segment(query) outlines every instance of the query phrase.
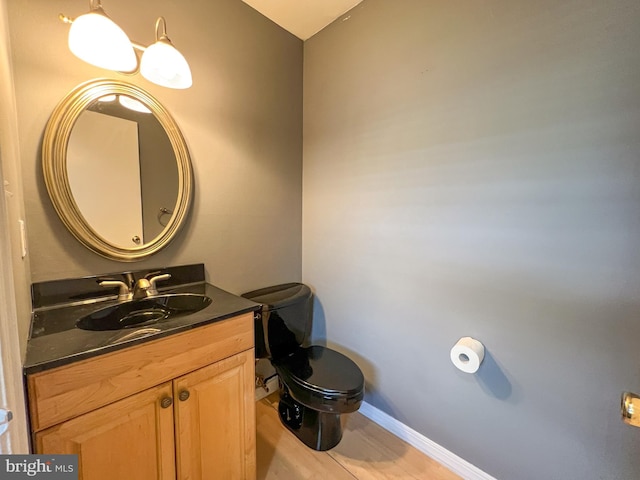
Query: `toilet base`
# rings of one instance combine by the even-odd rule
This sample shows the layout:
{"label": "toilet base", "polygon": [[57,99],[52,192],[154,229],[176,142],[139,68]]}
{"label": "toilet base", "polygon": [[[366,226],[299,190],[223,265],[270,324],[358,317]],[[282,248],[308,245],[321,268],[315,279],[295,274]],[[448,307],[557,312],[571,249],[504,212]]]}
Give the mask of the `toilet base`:
{"label": "toilet base", "polygon": [[278,408],[279,414],[281,421],[285,426],[290,431],[307,446],[318,451],[326,451],[336,446],[340,441],[342,437],[342,428],[340,414],[322,412],[306,407],[293,399],[285,387],[281,392]]}

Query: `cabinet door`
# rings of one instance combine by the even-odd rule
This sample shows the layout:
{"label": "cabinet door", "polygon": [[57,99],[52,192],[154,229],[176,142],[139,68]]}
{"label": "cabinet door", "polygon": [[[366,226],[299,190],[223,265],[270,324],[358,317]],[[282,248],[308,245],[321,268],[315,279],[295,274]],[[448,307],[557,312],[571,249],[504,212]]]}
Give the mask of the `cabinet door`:
{"label": "cabinet door", "polygon": [[256,475],[255,464],[255,416],[254,355],[253,350],[248,350],[174,380],[176,446],[178,480],[254,480]]}
{"label": "cabinet door", "polygon": [[68,454],[79,454],[79,479],[90,480],[134,479],[139,480],[164,480],[175,479],[175,452],[171,382],[144,391],[37,433],[35,437],[37,453]]}

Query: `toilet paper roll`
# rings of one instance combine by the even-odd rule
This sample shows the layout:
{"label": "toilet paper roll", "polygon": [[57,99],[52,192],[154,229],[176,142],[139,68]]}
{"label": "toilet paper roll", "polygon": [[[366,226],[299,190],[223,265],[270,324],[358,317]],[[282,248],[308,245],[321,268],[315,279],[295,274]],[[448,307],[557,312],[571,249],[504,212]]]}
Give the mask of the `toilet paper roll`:
{"label": "toilet paper roll", "polygon": [[462,337],[452,348],[450,354],[451,361],[458,369],[466,373],[475,373],[478,369],[484,358],[484,347],[482,343],[470,337]]}

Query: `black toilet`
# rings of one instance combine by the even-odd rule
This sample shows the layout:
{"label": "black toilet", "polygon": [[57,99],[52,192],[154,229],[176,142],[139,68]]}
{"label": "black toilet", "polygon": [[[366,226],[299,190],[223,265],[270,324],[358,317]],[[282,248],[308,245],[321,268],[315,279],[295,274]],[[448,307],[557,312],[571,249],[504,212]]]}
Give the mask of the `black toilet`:
{"label": "black toilet", "polygon": [[315,450],[323,451],[335,447],[343,437],[340,415],[357,411],[364,397],[364,377],[358,366],[345,355],[325,347],[309,345],[312,321],[313,294],[307,285],[296,283],[287,283],[246,293],[242,296],[263,305],[262,312],[255,317],[255,349],[257,358],[269,358],[279,376],[281,386],[279,412],[282,423],[304,443]]}

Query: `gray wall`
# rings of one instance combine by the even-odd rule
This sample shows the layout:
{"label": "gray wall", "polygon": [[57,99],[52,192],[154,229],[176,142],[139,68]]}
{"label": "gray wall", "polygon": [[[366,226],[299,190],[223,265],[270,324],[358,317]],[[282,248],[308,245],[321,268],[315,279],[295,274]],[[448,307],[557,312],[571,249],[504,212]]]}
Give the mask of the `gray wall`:
{"label": "gray wall", "polygon": [[[108,13],[127,33],[132,40],[148,45],[153,42],[156,17],[165,15],[169,37],[190,62],[195,85],[190,90],[176,91],[153,85],[139,75],[127,76],[90,66],[73,56],[67,46],[68,26],[57,20],[60,12],[75,18],[88,10],[88,3],[74,0],[8,0],[8,9],[16,87],[22,169],[31,255],[32,281],[38,281],[125,270],[204,262],[210,282],[236,293],[274,283],[301,280],[301,267],[302,42],[238,0],[211,0],[137,2],[111,0],[103,5]],[[40,151],[43,130],[54,107],[74,86],[96,77],[117,78],[143,87],[164,104],[174,117],[189,145],[195,176],[194,207],[185,228],[165,251],[142,262],[128,264],[105,260],[83,247],[67,232],[50,203],[42,177]]]}
{"label": "gray wall", "polygon": [[143,219],[143,236],[145,242],[149,242],[161,234],[172,215],[160,213],[163,208],[173,212],[178,198],[178,173],[177,162],[168,137],[155,117],[147,115],[147,118],[140,118],[138,122],[138,129],[139,133],[141,192]]}
{"label": "gray wall", "polygon": [[[499,479],[631,479],[640,477],[640,431],[620,422],[619,401],[622,390],[640,391],[640,167],[640,3],[636,0],[598,1],[483,1],[367,0],[305,43],[304,100],[303,277],[317,292],[316,335],[353,356],[366,372],[369,402]],[[484,342],[488,354],[477,375],[463,374],[449,362],[449,349],[460,337],[470,335]]]}

